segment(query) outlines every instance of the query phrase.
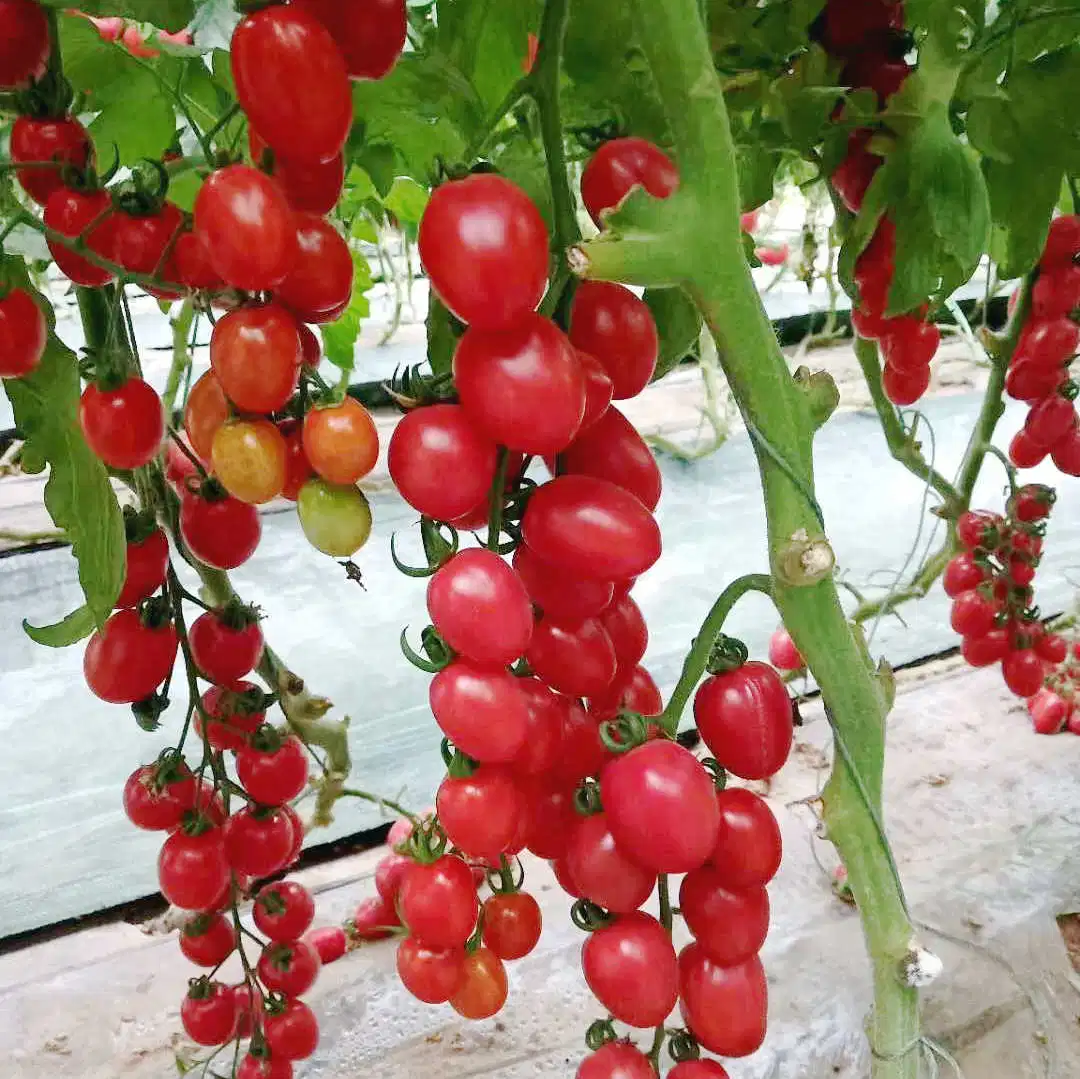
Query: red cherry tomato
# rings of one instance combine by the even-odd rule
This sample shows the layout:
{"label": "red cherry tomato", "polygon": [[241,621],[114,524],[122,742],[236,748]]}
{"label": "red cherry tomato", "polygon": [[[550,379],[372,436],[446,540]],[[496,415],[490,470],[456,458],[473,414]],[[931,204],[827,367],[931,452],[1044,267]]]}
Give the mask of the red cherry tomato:
{"label": "red cherry tomato", "polygon": [[264,305],[243,307],[228,313],[216,322],[211,336],[210,357],[212,368],[224,393],[241,411],[266,414],[283,409],[296,387],[301,353],[296,321],[292,314],[278,304],[270,303]]}
{"label": "red cherry tomato", "polygon": [[574,350],[585,378],[586,388],[586,399],[585,410],[579,429],[579,435],[590,428],[603,417],[610,405],[613,391],[613,383],[601,363],[590,354],[579,349]]}
{"label": "red cherry tomato", "polygon": [[247,681],[240,681],[234,687],[212,686],[202,696],[202,709],[211,718],[205,724],[201,714],[197,713],[195,717],[195,729],[214,749],[238,751],[248,745],[251,736],[265,720],[265,696],[257,686]]}
{"label": "red cherry tomato", "polygon": [[233,34],[229,55],[239,103],[255,128],[271,147],[284,158],[299,161],[329,161],[341,152],[351,128],[353,116],[351,92],[343,58],[327,29],[308,10],[292,5],[266,8],[244,15]]}
{"label": "red cherry tomato", "polygon": [[18,117],[12,126],[10,136],[10,157],[16,163],[29,162],[39,164],[51,161],[57,161],[56,169],[32,167],[17,170],[17,178],[24,191],[37,203],[44,206],[53,192],[61,188],[63,184],[62,173],[65,166],[80,172],[87,167],[93,148],[89,135],[81,123],[72,116],[37,118],[23,115]]}
{"label": "red cherry tomato", "polygon": [[1052,267],[1049,271],[1040,274],[1032,290],[1032,317],[1039,319],[1045,318],[1050,319],[1069,315],[1071,311],[1080,305],[1080,267],[1073,262]]}
{"label": "red cherry tomato", "polygon": [[235,624],[231,620],[233,615],[214,611],[208,611],[198,617],[190,627],[189,642],[193,658],[197,667],[208,680],[221,685],[232,686],[253,670],[263,651],[263,637],[257,618],[249,619],[243,612]]}
{"label": "red cherry tomato", "polygon": [[462,965],[462,980],[448,1002],[462,1016],[473,1021],[489,1018],[502,1009],[508,994],[508,985],[506,973],[501,959],[486,947],[482,946],[475,951],[467,954]]}
{"label": "red cherry tomato", "polygon": [[973,553],[964,551],[953,557],[946,566],[943,576],[943,589],[950,598],[955,598],[962,593],[975,588],[988,578],[989,570],[977,561]]}
{"label": "red cherry tomato", "polygon": [[295,421],[285,421],[278,425],[285,442],[286,453],[285,466],[285,481],[280,495],[293,502],[297,501],[300,490],[313,474],[313,469],[303,448],[303,430],[301,425]]}
{"label": "red cherry tomato", "polygon": [[459,342],[453,360],[455,382],[463,409],[476,428],[494,441],[524,453],[542,455],[560,452],[570,444],[581,424],[585,406],[585,379],[574,350],[555,324],[535,314],[524,313],[511,329],[493,332],[470,328]]}
{"label": "red cherry tomato", "polygon": [[[292,161],[274,154],[271,171],[292,209],[298,212],[322,215],[328,214],[335,208],[343,188],[345,173],[344,155],[339,153],[328,161]],[[267,154],[270,148],[253,127],[249,125],[248,136],[250,153],[253,161],[262,168],[269,161]]]}
{"label": "red cherry tomato", "polygon": [[166,899],[182,909],[195,911],[211,909],[230,884],[231,877],[221,829],[213,827],[197,835],[189,835],[182,831],[175,832],[165,841],[158,859],[159,886]]}
{"label": "red cherry tomato", "polygon": [[453,845],[469,857],[498,864],[499,857],[510,848],[527,808],[510,772],[505,767],[494,765],[480,765],[472,775],[460,778],[446,776],[441,783],[436,796],[436,807],[440,821]]}
{"label": "red cherry tomato", "polygon": [[936,325],[910,315],[889,319],[887,331],[880,341],[886,364],[901,373],[912,376],[928,366],[933,358],[940,343],[940,332]]}
{"label": "red cherry tomato", "polygon": [[27,291],[15,287],[0,300],[0,378],[16,378],[28,375],[38,366],[46,348],[48,333],[48,327],[43,313]]}
{"label": "red cherry tomato", "polygon": [[361,902],[354,913],[349,934],[360,941],[373,941],[385,939],[393,935],[394,930],[401,925],[393,905],[380,896],[373,896]]}
{"label": "red cherry tomato", "polygon": [[399,422],[392,435],[388,451],[388,464],[391,477],[400,494],[416,511],[441,521],[451,521],[467,513],[484,500],[494,480],[497,453],[495,444],[472,426],[461,406],[448,404],[418,408],[406,414]]}
{"label": "red cherry tomato", "polygon": [[269,876],[285,867],[292,851],[294,836],[291,819],[278,808],[265,809],[248,805],[229,817],[224,827],[225,848],[229,863],[236,872],[257,877]]}
{"label": "red cherry tomato", "polygon": [[165,202],[158,211],[134,216],[118,209],[95,232],[91,246],[104,257],[134,273],[153,274],[163,271],[165,255],[171,241],[183,225],[183,215],[175,205]]}
{"label": "red cherry tomato", "polygon": [[883,162],[883,158],[869,151],[868,146],[873,130],[866,128],[860,128],[851,132],[848,138],[846,155],[831,176],[831,182],[846,207],[853,213],[857,213],[876,172]]}
{"label": "red cherry tomato", "polygon": [[337,925],[315,929],[306,934],[302,940],[314,949],[323,965],[336,961],[344,955],[348,947],[348,938],[344,930]]}
{"label": "red cherry tomato", "polygon": [[253,905],[253,916],[256,927],[272,941],[295,941],[306,932],[312,923],[315,912],[314,900],[306,887],[294,881],[283,881],[263,886],[256,895]]}
{"label": "red cherry tomato", "polygon": [[139,829],[155,831],[171,831],[180,827],[185,813],[195,805],[197,789],[194,777],[185,763],[169,770],[156,763],[139,767],[128,777],[123,790],[123,808],[128,819]]}
{"label": "red cherry tomato", "polygon": [[144,624],[135,610],[123,609],[113,614],[91,638],[84,653],[83,668],[88,686],[97,697],[110,703],[135,703],[151,695],[172,670],[178,646],[177,634],[171,622],[154,629]]}
{"label": "red cherry tomato", "polygon": [[1036,734],[1055,734],[1061,732],[1068,721],[1072,710],[1070,703],[1048,688],[1041,688],[1027,700],[1027,706]]}
{"label": "red cherry tomato", "polygon": [[210,254],[204,243],[202,234],[190,230],[181,232],[175,241],[162,275],[166,281],[180,284],[191,290],[218,290],[224,287],[224,281],[213,267]]}
{"label": "red cherry tomato", "polygon": [[766,802],[754,793],[743,788],[729,787],[717,794],[720,823],[716,845],[710,859],[716,880],[729,889],[749,889],[766,885],[773,879],[781,864],[782,842],[779,827],[773,814]]}
{"label": "red cherry tomato", "polygon": [[126,549],[126,566],[124,583],[114,605],[117,608],[135,607],[159,589],[165,582],[169,553],[167,538],[161,529],[155,529],[149,536],[138,542],[128,542]]}
{"label": "red cherry tomato", "polygon": [[304,420],[302,437],[304,453],[314,471],[331,483],[342,485],[352,485],[372,470],[378,458],[379,438],[373,418],[364,406],[351,397],[347,397],[339,404],[309,410]]}
{"label": "red cherry tomato", "polygon": [[345,59],[349,77],[356,79],[381,79],[391,71],[404,48],[407,31],[406,0],[293,0],[294,5],[306,8],[326,26]]}
{"label": "red cherry tomato", "polygon": [[298,256],[295,217],[278,185],[258,170],[244,164],[234,164],[213,172],[200,188],[194,207],[196,235],[201,239],[214,271],[230,286],[251,291],[269,290],[280,284],[292,268]]}
{"label": "red cherry tomato", "polygon": [[352,256],[345,241],[329,221],[312,213],[296,213],[297,256],[290,271],[274,292],[275,298],[291,310],[301,322],[317,324],[334,320],[342,307],[348,305],[352,293],[353,271]]}
{"label": "red cherry tomato", "polygon": [[45,73],[50,52],[50,36],[45,9],[33,0],[0,0],[0,89],[9,90],[22,89]]}
{"label": "red cherry tomato", "polygon": [[193,555],[205,564],[217,569],[232,569],[244,563],[253,554],[261,535],[261,524],[256,507],[228,496],[209,496],[191,491],[181,501],[180,528],[183,539]]}
{"label": "red cherry tomato", "polygon": [[[249,1053],[242,1058],[236,1073],[236,1079],[293,1079],[294,1072],[290,1061],[266,1056],[255,1056]],[[239,1033],[240,1038],[246,1036]]]}
{"label": "red cherry tomato", "polygon": [[590,476],[560,476],[537,489],[531,496],[522,521],[522,532],[525,542],[544,561],[580,575],[609,580],[638,576],[652,566],[659,557],[661,549],[659,528],[643,504],[631,494],[608,482]]}
{"label": "red cherry tomato", "polygon": [[403,854],[393,853],[380,860],[376,868],[375,879],[376,890],[381,898],[392,906],[396,905],[399,891],[405,875],[409,868],[414,864],[413,859]]}
{"label": "red cherry tomato", "polygon": [[542,913],[539,905],[533,896],[525,892],[494,894],[483,905],[483,940],[485,945],[502,960],[517,960],[531,953],[540,939],[542,924]]}
{"label": "red cherry tomato", "polygon": [[822,42],[831,54],[842,56],[859,53],[871,38],[884,36],[889,30],[902,30],[904,26],[904,16],[903,5],[889,0],[870,0],[854,3],[849,0],[830,0],[825,6],[823,15]]}
{"label": "red cherry tomato", "polygon": [[318,1043],[319,1032],[317,1020],[309,1007],[302,1000],[288,999],[280,1011],[267,1012],[263,1020],[263,1030],[266,1042],[273,1056],[292,1061],[307,1058],[313,1053]]}
{"label": "red cherry tomato", "polygon": [[87,386],[80,399],[79,420],[85,438],[91,450],[110,467],[128,470],[139,468],[149,463],[159,451],[165,431],[164,417],[161,402],[155,390],[141,378],[131,377],[115,389],[101,389],[94,383]]}
{"label": "red cherry tomato", "polygon": [[443,949],[430,946],[409,935],[398,946],[396,961],[398,975],[406,989],[416,998],[427,1004],[439,1004],[448,1002],[460,985],[464,976],[465,953],[461,946]]}
{"label": "red cherry tomato", "polygon": [[[576,887],[586,898],[613,913],[621,914],[635,912],[648,898],[656,884],[657,874],[639,862],[636,849],[620,847],[613,836],[608,813],[599,814],[579,819],[569,838],[565,859],[569,874]],[[629,857],[628,850],[633,850],[634,858]]]}
{"label": "red cherry tomato", "polygon": [[531,642],[525,654],[530,667],[539,678],[554,689],[573,697],[587,697],[602,694],[615,678],[617,666],[615,650],[610,637],[598,619],[588,619],[573,629],[566,629],[542,619],[535,626]]}
{"label": "red cherry tomato", "polygon": [[980,636],[965,636],[961,643],[961,653],[966,662],[973,667],[989,666],[1004,659],[1009,651],[1010,644],[1008,630],[997,629]]}
{"label": "red cherry tomato", "polygon": [[570,701],[566,712],[562,753],[552,772],[552,778],[576,785],[584,778],[597,775],[608,759],[610,754],[601,741],[599,733],[599,721],[596,716],[586,712],[577,701]]}
{"label": "red cherry tomato", "polygon": [[1041,689],[1045,676],[1045,667],[1043,661],[1033,649],[1010,650],[1002,662],[1002,673],[1007,687],[1017,696],[1024,698],[1031,697]]}
{"label": "red cherry tomato", "polygon": [[430,705],[438,725],[455,746],[468,756],[485,763],[510,763],[521,749],[528,728],[527,705],[514,677],[505,671],[481,666],[464,659],[457,659],[437,674],[431,681],[429,692]]}
{"label": "red cherry tomato", "polygon": [[249,794],[262,805],[280,806],[298,796],[307,785],[309,767],[305,748],[298,738],[290,736],[281,740],[280,745],[272,751],[264,751],[256,745],[246,746],[238,751],[236,764],[238,778]]}
{"label": "red cherry tomato", "polygon": [[411,934],[423,943],[436,948],[457,948],[463,946],[474,930],[479,911],[475,885],[468,865],[459,857],[446,855],[429,864],[414,863],[404,875],[398,899],[398,909]]}
{"label": "red cherry tomato", "polygon": [[616,679],[604,694],[597,697],[590,698],[588,702],[589,714],[598,722],[614,718],[622,710],[634,712],[647,717],[660,715],[663,710],[663,701],[655,681],[646,669],[637,665],[626,675],[621,666]]}
{"label": "red cherry tomato", "polygon": [[527,786],[529,830],[527,845],[530,851],[542,858],[561,858],[568,848],[569,836],[579,819],[574,806],[574,790],[572,784],[546,777]]}
{"label": "red cherry tomato", "polygon": [[735,670],[711,676],[697,690],[694,703],[694,714],[700,732],[711,753],[723,767],[743,779],[763,779],[776,773],[787,760],[793,738],[793,725],[791,705],[786,687],[774,669],[763,663],[752,661]]}
{"label": "red cherry tomato", "polygon": [[599,620],[612,642],[616,656],[620,678],[631,673],[644,656],[648,643],[648,631],[642,614],[636,602],[627,594],[615,601],[600,614]]}
{"label": "red cherry tomato", "polygon": [[600,362],[613,383],[613,399],[620,400],[634,397],[647,385],[654,373],[658,357],[658,336],[652,313],[645,303],[624,286],[611,282],[585,281],[578,286],[571,308],[570,340],[576,348],[590,354]]}
{"label": "red cherry tomato", "polygon": [[929,366],[911,371],[901,371],[886,362],[882,374],[882,383],[885,394],[893,404],[902,407],[909,406],[919,400],[929,387],[931,376]]}
{"label": "red cherry tomato", "polygon": [[646,1056],[627,1041],[615,1041],[606,1044],[583,1060],[576,1073],[576,1079],[657,1079],[657,1073]]}
{"label": "red cherry tomato", "polygon": [[758,1049],[764,1040],[767,1014],[767,988],[764,971],[759,958],[755,956],[736,966],[724,967],[710,959],[699,942],[685,947],[679,957],[679,990],[682,1015],[690,1031],[705,1049],[724,1057],[744,1057]]}
{"label": "red cherry tomato", "polygon": [[185,957],[197,965],[212,968],[217,967],[232,953],[236,945],[236,933],[231,922],[220,913],[198,915],[190,920],[182,927],[180,935],[180,948]]}
{"label": "red cherry tomato", "polygon": [[548,236],[540,213],[528,196],[509,180],[492,173],[476,173],[464,179],[443,184],[433,192],[420,224],[418,250],[434,291],[457,317],[474,328],[491,331],[510,329],[538,306],[547,285]]}
{"label": "red cherry tomato", "polygon": [[432,576],[427,589],[427,609],[438,632],[456,652],[479,663],[502,667],[510,664],[524,654],[533,630],[533,616],[527,592],[514,570],[497,554],[481,547],[461,551],[446,563]]}
{"label": "red cherry tomato", "polygon": [[569,628],[577,627],[585,620],[601,613],[611,603],[613,588],[611,582],[588,578],[572,576],[560,568],[544,562],[527,545],[522,544],[515,550],[512,565],[523,583],[532,602],[540,608],[548,621]]}
{"label": "red cherry tomato", "polygon": [[1036,368],[1048,371],[1059,371],[1061,366],[1076,352],[1080,336],[1080,328],[1068,318],[1029,319],[1021,332],[1011,363],[1015,367],[1024,362],[1030,363]]}
{"label": "red cherry tomato", "polygon": [[679,1063],[668,1073],[667,1079],[730,1079],[727,1071],[718,1062],[703,1058]]}
{"label": "red cherry tomato", "polygon": [[1048,456],[1048,449],[1041,446],[1032,439],[1025,430],[1021,428],[1013,437],[1009,444],[1008,451],[1009,458],[1013,465],[1019,469],[1027,469],[1035,467],[1041,463]]}
{"label": "red cherry tomato", "polygon": [[599,147],[584,169],[581,180],[581,194],[587,210],[595,223],[603,228],[602,212],[616,208],[635,186],[642,186],[648,194],[660,199],[666,198],[676,191],[679,185],[679,172],[673,161],[653,143],[638,137],[624,137],[610,140]]}
{"label": "red cherry tomato", "polygon": [[311,944],[301,939],[288,942],[272,942],[264,948],[257,965],[259,979],[268,991],[281,993],[291,997],[302,995],[316,982],[321,965],[319,954]]}
{"label": "red cherry tomato", "polygon": [[769,663],[780,671],[797,671],[805,668],[805,661],[785,627],[779,627],[771,636],[769,646]]}
{"label": "red cherry tomato", "polygon": [[996,627],[1001,608],[996,600],[975,589],[959,594],[953,601],[950,620],[954,631],[966,636],[983,636]]}
{"label": "red cherry tomato", "polygon": [[1080,251],[1080,216],[1073,214],[1063,214],[1050,221],[1049,234],[1039,263],[1043,269],[1071,262]]}
{"label": "red cherry tomato", "polygon": [[733,966],[755,955],[764,944],[769,924],[769,902],[766,888],[759,886],[734,891],[725,886],[722,873],[710,866],[704,866],[687,874],[680,887],[679,905],[689,930],[713,960],[725,966]]}
{"label": "red cherry tomato", "polygon": [[1056,665],[1064,662],[1068,654],[1068,645],[1065,639],[1056,633],[1046,633],[1036,639],[1034,647],[1037,655],[1048,663]]}
{"label": "red cherry tomato", "polygon": [[712,779],[693,754],[673,742],[660,740],[647,743],[615,759],[604,770],[601,776],[601,797],[615,841],[643,865],[656,872],[684,873],[703,865],[715,846],[719,827],[719,813]]}
{"label": "red cherry tomato", "polygon": [[520,775],[541,775],[551,770],[559,759],[563,747],[565,726],[569,703],[566,699],[535,678],[518,679],[518,688],[527,701],[527,732],[525,742],[512,763],[514,771]]}
{"label": "red cherry tomato", "polygon": [[[104,225],[111,207],[110,197],[104,189],[83,192],[61,187],[50,195],[43,217],[44,224],[61,235],[73,239],[83,234],[93,222],[101,220]],[[57,266],[73,283],[90,287],[101,287],[114,279],[112,271],[98,267],[72,251],[58,240],[47,238],[49,249]],[[98,224],[86,235],[86,241],[93,249],[102,234],[102,224]]]}
{"label": "red cherry tomato", "polygon": [[237,1022],[237,1007],[232,991],[220,982],[201,983],[194,982],[182,1004],[180,1012],[182,1024],[189,1037],[198,1044],[206,1046],[222,1045],[233,1037]]}

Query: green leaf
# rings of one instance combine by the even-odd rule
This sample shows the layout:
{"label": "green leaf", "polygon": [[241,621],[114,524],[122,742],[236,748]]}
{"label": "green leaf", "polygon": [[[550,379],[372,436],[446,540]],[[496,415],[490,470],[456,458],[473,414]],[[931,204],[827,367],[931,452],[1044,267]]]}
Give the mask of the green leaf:
{"label": "green leaf", "polygon": [[[188,26],[195,13],[195,3],[191,0],[80,0],[79,9],[86,14],[97,16],[122,16],[140,22],[148,22],[169,32],[175,32]],[[70,0],[41,0],[46,6],[67,9],[71,7]]]}
{"label": "green leaf", "polygon": [[94,616],[88,607],[84,605],[71,613],[59,622],[49,626],[35,627],[24,619],[22,625],[25,632],[34,642],[40,645],[53,648],[67,647],[89,636],[96,628]]}
{"label": "green leaf", "polygon": [[355,348],[359,335],[361,322],[369,315],[370,305],[366,295],[372,284],[372,277],[368,262],[358,251],[352,250],[354,270],[353,288],[349,306],[338,320],[320,327],[326,359],[344,371],[352,371],[355,361]]}
{"label": "green leaf", "polygon": [[644,299],[653,314],[659,338],[659,357],[653,381],[657,381],[679,364],[694,348],[697,343],[702,323],[701,315],[694,303],[682,288],[667,288],[663,289],[646,289]]}
{"label": "green leaf", "polygon": [[449,374],[452,369],[452,362],[459,335],[455,331],[455,321],[446,307],[432,291],[429,302],[429,308],[426,321],[427,354],[430,367],[435,375]]}
{"label": "green leaf", "polygon": [[194,171],[188,171],[171,178],[168,191],[169,199],[182,209],[189,212],[193,210],[196,197],[204,181],[203,177]]}
{"label": "green leaf", "polygon": [[427,190],[409,177],[398,177],[382,201],[386,209],[390,212],[402,223],[417,225],[420,220],[429,198]]}
{"label": "green leaf", "polygon": [[719,68],[726,72],[743,71],[750,69],[774,70],[777,74],[785,67],[788,58],[806,46],[807,28],[814,20],[824,4],[824,0],[764,0],[754,3],[732,3],[728,0],[708,0],[708,24],[710,40]]}
{"label": "green leaf", "polygon": [[1011,165],[996,161],[984,161],[984,172],[988,188],[994,225],[991,240],[991,253],[998,266],[999,275],[1003,278],[1019,277],[1032,268],[1038,260],[1044,247],[1050,221],[1061,187],[1063,172],[1061,168],[1030,168],[1025,164]]}
{"label": "green leaf", "polygon": [[139,109],[132,109],[130,102],[117,101],[106,104],[88,128],[101,159],[108,160],[111,146],[116,147],[121,164],[130,165],[141,159],[158,160],[173,142],[175,134],[175,115],[170,101],[163,95],[151,72],[138,68],[132,75],[128,87],[129,91],[140,103]]}
{"label": "green leaf", "polygon": [[375,226],[369,217],[362,215],[357,215],[352,221],[350,229],[350,237],[355,240],[374,244],[378,242],[378,234]]}

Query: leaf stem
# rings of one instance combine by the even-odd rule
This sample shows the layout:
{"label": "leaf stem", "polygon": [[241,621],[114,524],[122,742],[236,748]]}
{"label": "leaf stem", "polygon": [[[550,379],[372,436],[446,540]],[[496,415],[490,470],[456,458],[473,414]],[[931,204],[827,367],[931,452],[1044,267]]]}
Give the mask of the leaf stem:
{"label": "leaf stem", "polygon": [[505,446],[500,446],[498,450],[498,460],[489,498],[489,519],[487,543],[488,549],[497,553],[500,547],[506,479],[509,457],[509,453]]}
{"label": "leaf stem", "polygon": [[344,787],[339,790],[340,796],[357,798],[390,810],[407,819],[415,824],[419,817],[394,800],[382,797],[373,793],[355,788]]}

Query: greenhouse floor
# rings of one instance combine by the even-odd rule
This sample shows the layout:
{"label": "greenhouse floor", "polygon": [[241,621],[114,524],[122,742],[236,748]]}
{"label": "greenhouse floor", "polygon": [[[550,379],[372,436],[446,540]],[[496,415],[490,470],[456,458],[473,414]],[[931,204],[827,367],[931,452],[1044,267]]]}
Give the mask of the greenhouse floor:
{"label": "greenhouse floor", "polygon": [[[1069,1079],[1080,1074],[1080,986],[1056,919],[1080,908],[1080,741],[1068,735],[1050,738],[1034,736],[1024,711],[1006,692],[996,671],[971,671],[947,660],[904,671],[889,731],[887,821],[922,943],[943,959],[945,972],[925,993],[926,1030],[944,1054],[921,1074],[954,1075],[951,1059],[968,1079]],[[296,1072],[298,1079],[378,1074],[384,1079],[571,1076],[583,1051],[582,1032],[597,1012],[577,967],[580,936],[566,917],[567,904],[543,863],[526,863],[529,885],[542,903],[548,926],[537,952],[511,968],[511,1001],[498,1019],[469,1025],[447,1007],[429,1008],[409,999],[394,977],[394,943],[367,945],[326,969],[311,997],[324,1031],[320,1049]],[[0,1072],[8,1079],[160,1079],[173,1073],[174,1053],[184,1051],[177,1011],[191,969],[169,935],[123,923],[94,928],[0,956]],[[771,983],[770,1032],[762,1051],[729,1067],[732,1079],[859,1079],[869,1073],[863,1024],[870,997],[857,915],[832,893],[833,848],[815,836],[814,798],[826,776],[830,732],[816,704],[809,704],[792,759],[766,792],[783,825],[785,863],[771,890],[774,922],[764,955]],[[381,849],[304,871],[300,878],[318,891],[319,922],[335,923],[373,891],[372,874]]]}

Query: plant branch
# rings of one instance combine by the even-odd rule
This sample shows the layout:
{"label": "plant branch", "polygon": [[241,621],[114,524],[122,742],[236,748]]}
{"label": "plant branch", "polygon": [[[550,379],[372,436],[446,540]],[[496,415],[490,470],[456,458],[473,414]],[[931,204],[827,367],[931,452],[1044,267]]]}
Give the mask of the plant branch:
{"label": "plant branch", "polygon": [[189,345],[189,337],[195,317],[195,308],[189,296],[184,301],[178,313],[170,321],[172,336],[172,361],[162,397],[164,411],[168,421],[172,422],[176,400],[182,380],[192,361]]}

